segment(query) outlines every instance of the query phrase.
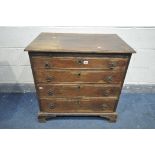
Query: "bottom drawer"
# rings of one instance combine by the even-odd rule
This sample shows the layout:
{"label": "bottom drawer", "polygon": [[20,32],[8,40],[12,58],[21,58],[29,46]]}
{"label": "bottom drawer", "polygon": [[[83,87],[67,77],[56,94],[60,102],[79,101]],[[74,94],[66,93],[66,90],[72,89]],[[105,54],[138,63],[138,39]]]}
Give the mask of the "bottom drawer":
{"label": "bottom drawer", "polygon": [[42,112],[46,112],[63,113],[90,113],[97,112],[95,113],[108,112],[113,112],[115,108],[115,103],[116,105],[117,99],[115,98],[105,98],[87,99],[66,99],[54,98],[52,99],[41,99],[40,102],[40,107]]}

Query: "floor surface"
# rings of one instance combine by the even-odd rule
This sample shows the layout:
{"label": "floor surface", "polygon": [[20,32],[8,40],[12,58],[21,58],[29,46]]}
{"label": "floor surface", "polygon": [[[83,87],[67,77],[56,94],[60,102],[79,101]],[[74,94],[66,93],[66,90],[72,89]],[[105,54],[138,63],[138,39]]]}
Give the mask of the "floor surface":
{"label": "floor surface", "polygon": [[118,118],[116,123],[110,123],[102,118],[98,117],[57,117],[44,123],[39,123],[37,119],[38,107],[37,99],[35,93],[0,93],[0,128],[15,129],[24,129],[22,128],[31,129],[38,128],[45,129],[43,128],[56,129],[108,129],[106,128],[116,129],[120,128],[124,129],[128,129],[135,128],[133,129],[144,128],[155,128],[155,94],[148,94],[150,93],[145,94],[135,93],[137,94],[125,93],[121,94],[117,110],[118,114],[119,112]]}

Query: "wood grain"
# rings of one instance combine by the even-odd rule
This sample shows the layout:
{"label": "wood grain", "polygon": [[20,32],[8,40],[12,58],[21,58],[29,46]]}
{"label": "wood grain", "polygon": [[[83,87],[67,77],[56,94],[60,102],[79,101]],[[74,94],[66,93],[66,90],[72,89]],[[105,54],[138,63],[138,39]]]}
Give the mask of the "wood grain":
{"label": "wood grain", "polygon": [[114,71],[105,71],[83,70],[70,70],[72,71],[64,70],[41,70],[43,69],[38,70],[36,69],[35,71],[37,83],[106,83],[120,84],[123,79],[124,72]]}
{"label": "wood grain", "polygon": [[63,112],[72,113],[84,113],[91,112],[89,113],[98,112],[113,112],[115,106],[116,98],[110,98],[110,99],[105,98],[87,99],[64,99],[56,98],[58,99],[53,98],[55,99],[40,99],[41,105],[41,111],[46,112],[52,112],[65,113]]}
{"label": "wood grain", "polygon": [[127,64],[128,60],[128,58],[110,58],[105,55],[105,56],[98,58],[100,57],[56,57],[42,56],[37,56],[32,58],[32,61],[34,68],[51,69],[90,69],[103,69],[108,70],[124,68]]}
{"label": "wood grain", "polygon": [[134,53],[135,51],[120,38],[115,34],[82,34],[76,33],[78,34],[70,33],[41,33],[34,41],[25,48],[25,51],[34,52],[44,51],[45,52],[75,52],[96,53]]}
{"label": "wood grain", "polygon": [[42,99],[44,97],[48,98],[59,97],[67,97],[71,98],[82,97],[117,97],[119,93],[120,89],[120,85],[111,85],[97,84],[91,85],[93,84],[37,84],[38,89],[39,93],[39,95]]}

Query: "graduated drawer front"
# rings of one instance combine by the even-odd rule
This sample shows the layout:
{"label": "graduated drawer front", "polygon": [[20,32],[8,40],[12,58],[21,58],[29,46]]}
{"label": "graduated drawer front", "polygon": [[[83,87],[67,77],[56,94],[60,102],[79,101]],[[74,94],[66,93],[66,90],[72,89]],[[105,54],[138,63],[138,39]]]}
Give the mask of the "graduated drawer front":
{"label": "graduated drawer front", "polygon": [[55,99],[40,99],[41,105],[40,104],[41,111],[47,112],[64,113],[89,113],[94,112],[98,113],[107,112],[113,112],[115,108],[115,105],[117,101],[116,98],[107,99],[105,98],[87,99],[62,99],[59,98]]}
{"label": "graduated drawer front", "polygon": [[103,57],[49,57],[45,56],[41,57],[37,56],[36,57],[32,57],[32,63],[35,68],[49,69],[51,68],[60,69],[64,68],[65,69],[77,68],[86,69],[90,68],[93,69],[113,69],[118,69],[123,68],[127,65],[128,59],[129,58],[121,58],[113,57],[115,58]]}
{"label": "graduated drawer front", "polygon": [[110,85],[96,84],[92,85],[86,84],[79,85],[81,84],[72,84],[68,85],[56,84],[51,85],[43,84],[38,84],[37,86],[40,98],[41,96],[41,98],[48,97],[46,98],[59,97],[71,97],[69,98],[78,97],[76,96],[81,97],[113,97],[113,96],[117,97],[120,91],[120,85]]}
{"label": "graduated drawer front", "polygon": [[35,74],[36,82],[39,83],[66,83],[70,82],[79,83],[106,83],[111,84],[109,83],[116,84],[120,84],[123,80],[124,75],[124,71],[103,71],[85,70],[69,70],[71,71],[65,70],[50,70],[36,69],[34,70]]}

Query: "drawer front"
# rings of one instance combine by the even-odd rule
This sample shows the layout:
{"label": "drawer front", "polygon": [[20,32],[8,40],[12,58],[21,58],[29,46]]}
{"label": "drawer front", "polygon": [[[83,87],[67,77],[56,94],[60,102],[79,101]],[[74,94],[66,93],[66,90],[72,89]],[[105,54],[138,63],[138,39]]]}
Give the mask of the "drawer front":
{"label": "drawer front", "polygon": [[120,90],[120,86],[114,85],[106,85],[108,86],[96,84],[94,85],[79,84],[75,85],[66,85],[56,84],[50,85],[44,84],[40,84],[38,85],[37,85],[39,93],[39,95],[41,98],[45,97],[49,98],[56,97],[71,97],[69,98],[76,97],[109,97],[113,97],[113,96],[117,97],[118,95]]}
{"label": "drawer front", "polygon": [[35,70],[35,74],[37,83],[63,83],[67,82],[82,83],[106,83],[111,84],[109,83],[118,84],[122,82],[120,81],[123,81],[124,74],[123,72],[107,71],[86,71],[78,70],[74,71],[60,70],[46,70],[48,71],[43,70],[39,69],[41,70]]}
{"label": "drawer front", "polygon": [[65,112],[70,113],[85,113],[85,112],[89,113],[96,112],[100,113],[105,112],[113,112],[115,107],[116,102],[117,100],[113,98],[109,99],[99,99],[95,98],[97,99],[80,99],[82,100],[74,99],[42,99],[40,100],[41,106],[40,104],[41,110],[42,112],[65,113]]}
{"label": "drawer front", "polygon": [[76,68],[89,69],[87,68],[96,69],[118,69],[123,68],[127,65],[128,59],[129,58],[118,58],[98,57],[63,57],[32,57],[32,63],[35,68],[42,68],[46,69],[57,68],[63,68],[67,69]]}

